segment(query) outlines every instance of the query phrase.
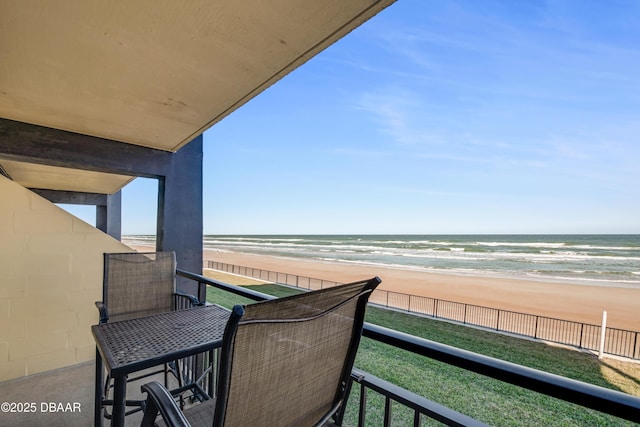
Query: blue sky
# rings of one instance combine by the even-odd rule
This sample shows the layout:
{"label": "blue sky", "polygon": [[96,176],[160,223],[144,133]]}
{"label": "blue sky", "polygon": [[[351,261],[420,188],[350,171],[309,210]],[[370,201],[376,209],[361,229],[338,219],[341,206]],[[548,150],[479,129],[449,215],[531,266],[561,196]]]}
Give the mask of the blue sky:
{"label": "blue sky", "polygon": [[[289,75],[206,132],[204,136],[204,234],[507,233],[640,233],[640,1],[559,0],[555,1],[400,0]],[[139,178],[123,190],[123,234],[155,234],[155,181]],[[72,208],[75,213],[94,223],[94,210]]]}

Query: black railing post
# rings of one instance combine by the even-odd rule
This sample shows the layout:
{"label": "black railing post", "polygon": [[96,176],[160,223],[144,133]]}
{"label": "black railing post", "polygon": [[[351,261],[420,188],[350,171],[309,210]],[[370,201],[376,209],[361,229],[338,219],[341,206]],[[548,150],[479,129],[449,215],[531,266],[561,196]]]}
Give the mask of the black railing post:
{"label": "black railing post", "polygon": [[392,414],[392,401],[389,396],[385,396],[384,418],[384,426],[387,427],[391,426]]}
{"label": "black railing post", "polygon": [[580,337],[579,344],[579,348],[582,348],[583,337],[584,327],[584,323],[581,324]]}
{"label": "black railing post", "polygon": [[367,400],[367,389],[362,383],[361,385],[360,400],[359,404],[360,410],[359,412],[358,427],[364,427],[365,425],[366,412]]}

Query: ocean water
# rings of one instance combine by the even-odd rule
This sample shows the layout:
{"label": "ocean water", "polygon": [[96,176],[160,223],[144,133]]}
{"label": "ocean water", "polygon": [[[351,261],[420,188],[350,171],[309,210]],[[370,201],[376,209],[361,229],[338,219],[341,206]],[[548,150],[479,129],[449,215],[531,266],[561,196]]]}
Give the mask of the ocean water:
{"label": "ocean water", "polygon": [[[640,287],[640,235],[259,235],[251,236],[205,235],[203,247],[216,250],[332,261],[354,264],[364,264],[465,275],[482,275],[494,277],[510,277],[606,286]],[[144,240],[153,237],[129,235],[129,239]]]}

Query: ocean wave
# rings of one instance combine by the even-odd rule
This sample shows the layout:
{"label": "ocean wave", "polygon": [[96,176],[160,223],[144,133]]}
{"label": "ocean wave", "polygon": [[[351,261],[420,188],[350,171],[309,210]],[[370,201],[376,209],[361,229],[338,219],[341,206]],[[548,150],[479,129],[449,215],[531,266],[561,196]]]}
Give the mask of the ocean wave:
{"label": "ocean wave", "polygon": [[455,260],[478,261],[486,261],[495,260],[494,258],[488,257],[473,256],[455,252],[434,252],[428,253],[428,252],[417,254],[419,253],[409,253],[401,254],[402,257],[411,258],[429,259],[436,260]]}
{"label": "ocean wave", "polygon": [[[561,263],[566,262],[578,262],[604,260],[608,262],[613,260],[617,262],[640,262],[640,257],[600,254],[594,254],[571,251],[544,251],[536,252],[478,251],[468,250],[463,247],[443,247],[418,249],[414,248],[405,248],[385,247],[369,245],[353,245],[349,244],[331,245],[312,244],[298,245],[279,242],[275,243],[269,242],[258,244],[254,242],[237,242],[233,245],[210,241],[206,243],[207,247],[216,246],[246,250],[252,250],[264,253],[274,250],[286,252],[299,252],[301,256],[315,252],[323,252],[328,253],[335,252],[358,253],[364,256],[394,256],[438,259],[436,258],[447,259],[483,260],[516,260],[520,262],[540,263],[551,262]],[[457,254],[452,258],[451,253]]]}
{"label": "ocean wave", "polygon": [[520,247],[543,248],[560,248],[566,245],[564,242],[521,242],[523,243],[517,242],[475,242],[475,244],[480,246],[501,247]]}
{"label": "ocean wave", "polygon": [[[313,259],[455,274],[489,275],[497,277],[510,277],[546,280],[558,280],[597,284],[620,283],[631,286],[640,284],[638,266],[640,262],[640,236],[478,236],[412,236],[408,235],[372,236],[338,236],[334,235],[318,236],[290,235],[256,236],[230,236],[208,235],[202,240],[205,248],[223,251],[248,253],[295,258]],[[155,235],[124,236],[123,238],[145,245],[155,241]]]}

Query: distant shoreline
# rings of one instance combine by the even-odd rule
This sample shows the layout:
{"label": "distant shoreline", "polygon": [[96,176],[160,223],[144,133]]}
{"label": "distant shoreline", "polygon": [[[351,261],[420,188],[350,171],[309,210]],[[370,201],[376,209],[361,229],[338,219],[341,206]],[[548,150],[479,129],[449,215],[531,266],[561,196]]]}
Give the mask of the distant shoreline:
{"label": "distant shoreline", "polygon": [[[204,247],[203,260],[212,260],[225,263],[339,282],[349,282],[378,275],[383,280],[380,289],[389,291],[459,302],[573,321],[600,325],[604,309],[608,312],[608,327],[640,331],[640,288],[632,288],[582,285],[523,279],[497,278],[471,275],[467,276],[364,265],[356,265],[326,261],[286,258],[273,256],[219,251]],[[154,250],[149,245],[131,245],[134,250]]]}

